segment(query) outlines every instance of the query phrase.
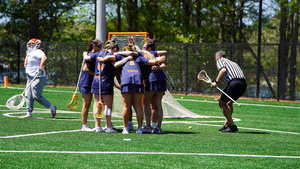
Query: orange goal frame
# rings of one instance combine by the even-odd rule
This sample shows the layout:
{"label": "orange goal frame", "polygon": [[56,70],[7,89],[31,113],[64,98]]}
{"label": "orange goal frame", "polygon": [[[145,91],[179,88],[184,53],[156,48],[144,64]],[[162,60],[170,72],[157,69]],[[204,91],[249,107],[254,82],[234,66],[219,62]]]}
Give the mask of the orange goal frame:
{"label": "orange goal frame", "polygon": [[112,36],[115,35],[144,35],[146,40],[148,37],[149,39],[149,33],[147,32],[109,32],[108,35],[108,40],[111,40]]}

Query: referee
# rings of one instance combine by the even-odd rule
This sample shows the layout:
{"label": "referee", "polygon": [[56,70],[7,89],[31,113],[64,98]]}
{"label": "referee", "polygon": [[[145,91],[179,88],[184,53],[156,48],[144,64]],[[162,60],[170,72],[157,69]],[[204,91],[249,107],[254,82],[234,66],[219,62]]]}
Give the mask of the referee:
{"label": "referee", "polygon": [[[243,72],[239,66],[234,62],[226,58],[226,55],[224,51],[219,51],[215,53],[215,56],[217,68],[219,72],[217,77],[215,81],[211,85],[212,87],[216,87],[223,76],[224,81],[227,83],[226,89],[225,87],[224,92],[228,94],[232,99],[236,100],[243,95],[247,88],[246,79]],[[221,110],[226,119],[224,126],[220,129],[219,130],[219,131],[224,132],[237,132],[238,130],[237,126],[234,123],[232,118],[233,110],[233,101],[231,101],[228,97],[223,94],[222,93],[219,99],[218,99]]]}

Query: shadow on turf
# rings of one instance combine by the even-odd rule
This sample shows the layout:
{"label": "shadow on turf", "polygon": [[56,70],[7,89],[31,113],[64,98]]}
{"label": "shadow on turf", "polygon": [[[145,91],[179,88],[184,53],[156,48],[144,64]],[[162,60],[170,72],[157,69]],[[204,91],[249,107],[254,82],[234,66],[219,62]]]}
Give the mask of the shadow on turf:
{"label": "shadow on turf", "polygon": [[249,134],[269,134],[271,133],[265,132],[238,132],[236,133]]}

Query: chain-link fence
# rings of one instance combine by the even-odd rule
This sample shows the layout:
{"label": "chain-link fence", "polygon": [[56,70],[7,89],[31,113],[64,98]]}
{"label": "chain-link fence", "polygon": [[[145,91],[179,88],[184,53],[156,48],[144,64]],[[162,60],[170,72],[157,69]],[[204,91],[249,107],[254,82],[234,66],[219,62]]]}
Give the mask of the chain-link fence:
{"label": "chain-link fence", "polygon": [[[258,44],[201,44],[179,43],[161,43],[157,45],[157,50],[168,50],[166,65],[167,64],[166,74],[169,76],[169,82],[173,84],[174,88],[168,85],[168,89],[172,92],[189,94],[193,93],[214,94],[219,92],[204,82],[199,82],[196,77],[200,70],[205,70],[212,79],[217,76],[217,72],[216,63],[214,57],[215,52],[222,50],[226,52],[227,58],[239,64],[247,78],[248,88],[244,96],[248,97],[277,98],[278,74],[278,51],[279,44],[260,44],[261,50],[260,57],[257,53]],[[62,43],[44,42],[43,49],[48,58],[47,63],[47,71],[49,75],[48,85],[60,85],[75,86],[78,78],[80,66],[82,59],[82,53],[88,47],[88,43]],[[25,83],[25,76],[23,64],[25,56],[26,46],[26,42],[0,42],[0,83],[3,83],[3,76],[8,76],[11,83]],[[299,67],[300,53],[300,43],[297,46],[297,59],[296,68],[298,69],[296,73],[295,96],[295,100],[300,100],[300,86],[299,77],[300,71]],[[294,99],[289,97],[290,86],[289,81],[289,72],[287,78],[287,88],[286,99]],[[258,70],[258,61],[259,56],[261,59],[261,66]],[[218,86],[225,87],[226,83],[222,82]]]}

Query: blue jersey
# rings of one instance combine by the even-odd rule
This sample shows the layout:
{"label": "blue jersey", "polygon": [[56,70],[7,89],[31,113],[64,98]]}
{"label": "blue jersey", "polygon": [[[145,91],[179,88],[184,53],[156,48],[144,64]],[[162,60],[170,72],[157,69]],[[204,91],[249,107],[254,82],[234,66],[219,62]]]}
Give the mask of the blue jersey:
{"label": "blue jersey", "polygon": [[[97,78],[97,75],[100,75],[101,79],[101,84],[104,84],[100,86],[102,87],[101,88],[105,89],[105,88],[110,86],[113,85],[114,81],[115,70],[114,72],[115,67],[112,65],[112,61],[100,62],[96,58],[95,75],[96,75],[95,78]],[[101,51],[98,53],[98,57],[102,57],[102,58],[108,55],[113,55],[113,54],[106,51]],[[93,88],[99,88],[99,82],[94,82],[93,84]],[[105,84],[107,85],[104,85]]]}
{"label": "blue jersey", "polygon": [[[143,70],[145,65],[148,65],[149,61],[149,59],[138,56],[139,57],[134,57],[133,60],[127,62],[122,66],[120,67],[121,71],[120,70],[121,78],[121,86],[124,85],[133,84],[142,85],[143,83],[143,74],[142,70]],[[125,57],[121,55],[116,55],[116,60],[118,61],[124,59]]]}
{"label": "blue jersey", "polygon": [[[158,70],[152,71],[152,67],[153,66],[149,65],[147,67],[146,65],[144,77],[146,81],[146,83],[150,82],[163,80],[167,80],[167,78],[164,72],[162,71],[164,70]],[[155,59],[157,56],[157,51],[151,51],[149,52],[139,52],[139,55],[143,56],[145,58],[151,59]]]}
{"label": "blue jersey", "polygon": [[[83,71],[82,70],[81,75],[79,83],[79,87],[91,87],[94,76],[87,73]],[[93,61],[85,61],[84,64],[88,64],[92,71],[94,70],[95,65],[95,61],[91,60]],[[87,56],[90,56],[92,58],[96,58],[98,54],[98,52],[95,53],[91,52],[87,54],[89,55]]]}

